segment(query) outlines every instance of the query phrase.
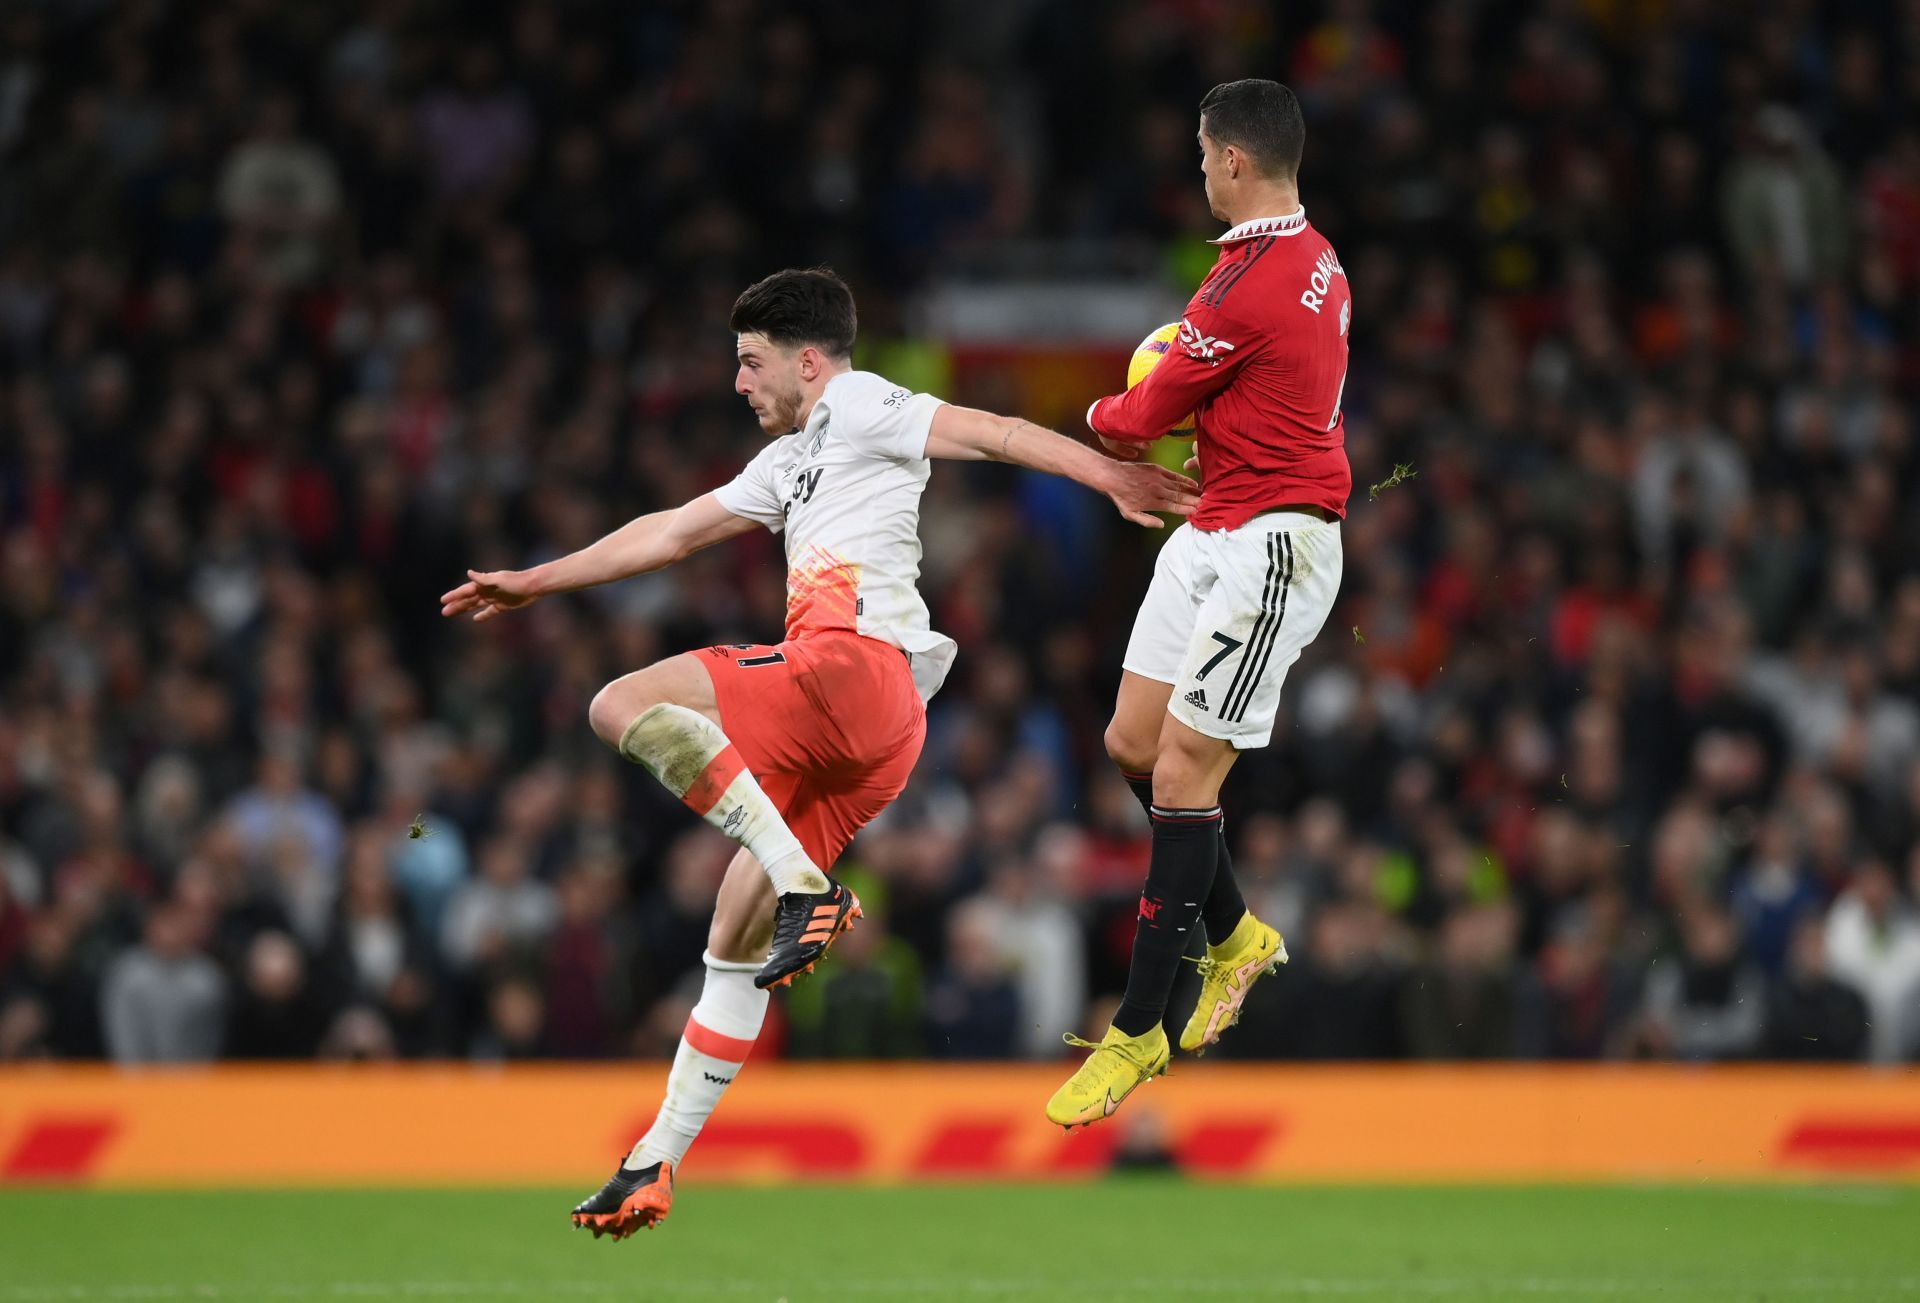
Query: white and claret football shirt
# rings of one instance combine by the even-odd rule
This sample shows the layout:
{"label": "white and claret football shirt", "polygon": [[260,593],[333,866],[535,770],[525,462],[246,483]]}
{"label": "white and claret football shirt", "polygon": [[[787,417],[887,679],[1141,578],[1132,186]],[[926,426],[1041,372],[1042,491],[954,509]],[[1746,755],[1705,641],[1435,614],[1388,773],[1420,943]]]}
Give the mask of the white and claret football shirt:
{"label": "white and claret football shirt", "polygon": [[922,552],[918,531],[920,500],[931,471],[925,452],[931,421],[942,400],[902,388],[873,373],[852,370],[831,378],[801,430],[774,440],[714,496],[727,511],[784,534],[788,567],[786,637],[790,640],[827,630],[850,630],[905,651],[921,698],[930,699],[945,679],[958,649],[952,639],[931,630],[928,608],[916,588]]}

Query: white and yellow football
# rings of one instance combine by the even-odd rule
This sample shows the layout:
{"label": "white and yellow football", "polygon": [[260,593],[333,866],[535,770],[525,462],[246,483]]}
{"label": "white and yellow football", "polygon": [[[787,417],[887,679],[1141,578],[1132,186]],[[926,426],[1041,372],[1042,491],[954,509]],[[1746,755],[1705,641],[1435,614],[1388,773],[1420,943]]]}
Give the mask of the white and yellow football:
{"label": "white and yellow football", "polygon": [[[1181,327],[1178,321],[1158,328],[1141,341],[1133,353],[1128,366],[1127,385],[1130,389],[1139,383],[1160,364],[1178,337]],[[1178,424],[1166,433],[1177,437],[1190,438],[1196,435],[1195,417],[1190,413]]]}

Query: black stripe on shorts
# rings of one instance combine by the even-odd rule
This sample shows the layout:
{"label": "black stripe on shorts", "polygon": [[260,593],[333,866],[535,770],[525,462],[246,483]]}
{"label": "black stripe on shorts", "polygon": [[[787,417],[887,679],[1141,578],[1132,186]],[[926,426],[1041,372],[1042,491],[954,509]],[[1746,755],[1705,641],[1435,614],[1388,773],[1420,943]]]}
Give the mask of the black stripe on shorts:
{"label": "black stripe on shorts", "polygon": [[1256,618],[1241,657],[1220,708],[1222,722],[1230,722],[1235,701],[1245,687],[1256,652],[1274,616],[1274,607],[1282,568],[1275,535],[1268,534],[1267,541],[1269,564],[1260,601],[1260,611]]}
{"label": "black stripe on shorts", "polygon": [[1221,714],[1222,722],[1237,723],[1242,721],[1255,690],[1265,673],[1283,621],[1290,586],[1294,573],[1294,555],[1289,531],[1269,536],[1269,551],[1273,551],[1276,539],[1285,556],[1284,575],[1280,586],[1277,612],[1264,631],[1265,636],[1254,640],[1257,646],[1249,648],[1243,667],[1253,666],[1236,707],[1231,695]]}

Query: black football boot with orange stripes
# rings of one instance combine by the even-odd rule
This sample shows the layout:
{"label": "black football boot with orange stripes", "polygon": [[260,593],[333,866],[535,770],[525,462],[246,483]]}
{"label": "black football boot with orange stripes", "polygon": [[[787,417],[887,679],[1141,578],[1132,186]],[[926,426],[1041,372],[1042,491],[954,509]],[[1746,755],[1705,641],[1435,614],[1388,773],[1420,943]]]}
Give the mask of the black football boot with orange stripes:
{"label": "black football boot with orange stripes", "polygon": [[571,1221],[576,1228],[591,1229],[595,1239],[607,1234],[617,1241],[626,1238],[642,1228],[650,1229],[666,1220],[672,1202],[673,1186],[673,1163],[662,1161],[637,1169],[630,1169],[623,1164],[598,1192],[574,1208]]}
{"label": "black football boot with orange stripes", "polygon": [[829,876],[829,889],[821,893],[788,892],[778,898],[772,947],[768,960],[754,979],[757,988],[766,989],[789,984],[797,974],[811,971],[838,935],[850,929],[863,912],[856,894]]}

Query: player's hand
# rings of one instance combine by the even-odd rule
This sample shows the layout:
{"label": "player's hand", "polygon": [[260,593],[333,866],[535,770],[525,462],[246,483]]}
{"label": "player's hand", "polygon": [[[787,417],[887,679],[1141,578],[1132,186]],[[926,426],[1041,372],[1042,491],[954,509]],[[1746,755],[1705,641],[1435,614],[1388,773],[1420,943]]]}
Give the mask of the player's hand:
{"label": "player's hand", "polygon": [[524,571],[479,572],[468,570],[469,581],[442,595],[442,616],[450,617],[470,612],[476,622],[486,622],[506,612],[524,607],[537,600],[540,595],[535,589],[530,572]]}
{"label": "player's hand", "polygon": [[1155,463],[1115,466],[1107,493],[1124,517],[1131,522],[1153,528],[1161,528],[1165,523],[1152,513],[1164,513],[1191,517],[1199,504],[1199,490],[1194,481]]}
{"label": "player's hand", "polygon": [[1190,474],[1197,483],[1203,483],[1204,479],[1199,456],[1196,452],[1187,458],[1183,465],[1183,469]]}
{"label": "player's hand", "polygon": [[1131,462],[1138,461],[1144,454],[1147,445],[1134,442],[1112,439],[1100,434],[1099,441],[1109,455],[1119,460]]}

